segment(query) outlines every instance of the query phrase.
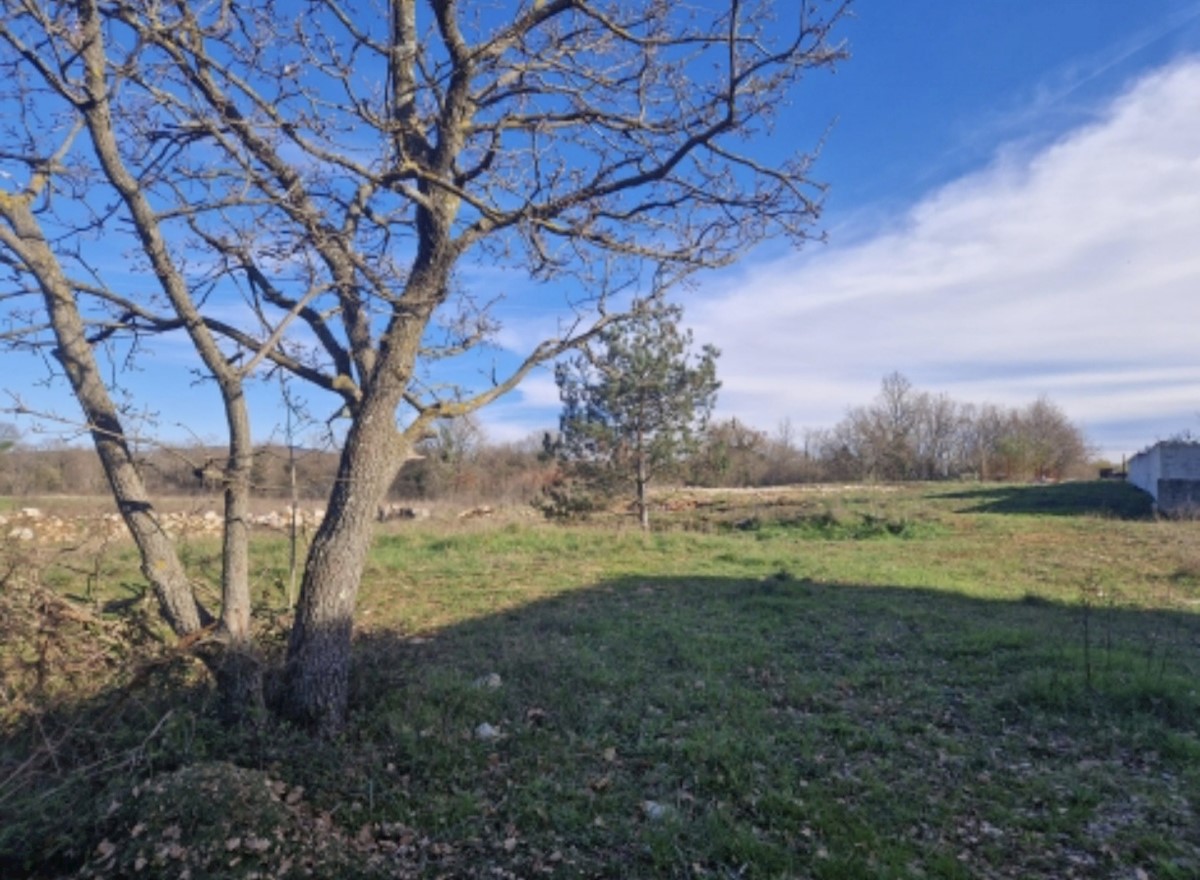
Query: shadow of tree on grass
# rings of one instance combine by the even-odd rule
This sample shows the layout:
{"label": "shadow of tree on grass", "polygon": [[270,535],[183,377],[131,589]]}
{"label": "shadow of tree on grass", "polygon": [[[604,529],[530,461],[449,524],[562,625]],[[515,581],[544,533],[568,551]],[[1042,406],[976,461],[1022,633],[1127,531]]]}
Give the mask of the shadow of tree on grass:
{"label": "shadow of tree on grass", "polygon": [[996,484],[944,493],[940,497],[973,502],[962,512],[1068,516],[1095,515],[1131,520],[1149,519],[1153,516],[1151,496],[1124,481],[1094,481],[1028,485]]}
{"label": "shadow of tree on grass", "polygon": [[[96,753],[139,756],[94,773],[86,766],[47,768],[0,802],[4,876],[60,876],[82,858],[93,876],[123,875],[172,876],[202,846],[210,862],[190,864],[194,878],[336,865],[343,876],[557,876],[1062,877],[1073,871],[1096,877],[1200,873],[1200,828],[1193,799],[1200,777],[1200,741],[1197,734],[1200,621],[1190,614],[978,600],[938,591],[824,585],[781,575],[764,579],[627,577],[416,637],[365,631],[357,642],[351,727],[337,742],[316,742],[273,722],[258,730],[222,731],[205,714],[202,692],[172,682],[128,700],[117,730],[96,731]],[[33,723],[0,741],[5,778],[42,735]],[[41,725],[81,725],[115,698],[111,692],[43,719]],[[28,821],[34,802],[63,808],[69,793],[78,814],[40,825]],[[222,791],[273,791],[253,816]],[[239,831],[214,819],[222,810],[248,827]],[[58,861],[41,860],[47,841],[59,843]],[[70,832],[82,842],[71,848],[53,836]]]}

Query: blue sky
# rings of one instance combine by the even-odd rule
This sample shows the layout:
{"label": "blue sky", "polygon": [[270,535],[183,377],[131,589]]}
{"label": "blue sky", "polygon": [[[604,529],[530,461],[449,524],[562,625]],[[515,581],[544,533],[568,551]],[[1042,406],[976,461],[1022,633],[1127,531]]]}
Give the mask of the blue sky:
{"label": "blue sky", "polygon": [[[766,148],[783,154],[826,137],[814,174],[829,187],[821,228],[828,238],[796,252],[767,244],[730,270],[704,277],[684,302],[697,339],[722,348],[719,417],[735,417],[770,432],[786,419],[795,429],[831,427],[850,407],[870,401],[884,375],[899,370],[918,387],[966,402],[1023,405],[1045,394],[1081,425],[1099,451],[1115,459],[1180,430],[1200,428],[1200,144],[1200,0],[860,0],[842,30],[853,56],[834,73],[816,73],[797,91]],[[219,410],[212,389],[190,388],[183,351],[165,344],[122,384],[159,417],[148,429],[171,438],[221,439]],[[516,439],[556,425],[557,393],[547,369],[482,414],[485,428],[494,440]],[[546,295],[525,291],[505,308],[501,344],[521,351],[551,319],[539,310]],[[33,384],[43,372],[14,355],[5,355],[5,388],[37,407],[72,414],[66,394]],[[280,425],[274,386],[257,387],[256,435],[264,439]],[[470,271],[462,280],[494,286],[480,271]]]}
{"label": "blue sky", "polygon": [[[787,418],[795,429],[830,427],[851,407],[873,399],[883,375],[899,370],[919,388],[967,402],[1020,406],[1045,394],[1082,426],[1098,451],[1114,459],[1181,430],[1200,430],[1200,6],[1196,0],[1052,0],[1018,3],[995,0],[862,0],[844,30],[853,57],[834,74],[812,77],[776,136],[813,132],[833,121],[815,174],[830,185],[822,226],[828,239],[793,254],[765,247],[731,270],[707,278],[686,306],[697,339],[722,348],[720,417],[734,416],[769,432]],[[534,426],[530,405],[554,407],[554,384],[543,374],[486,419],[493,434],[515,435]]]}

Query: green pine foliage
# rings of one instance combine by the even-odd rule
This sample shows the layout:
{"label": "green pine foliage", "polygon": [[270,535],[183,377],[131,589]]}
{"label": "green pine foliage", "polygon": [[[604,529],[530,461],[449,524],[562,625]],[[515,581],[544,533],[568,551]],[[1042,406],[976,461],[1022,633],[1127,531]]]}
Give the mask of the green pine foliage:
{"label": "green pine foliage", "polygon": [[632,493],[643,529],[650,526],[646,487],[654,479],[668,473],[696,449],[713,408],[720,383],[715,376],[719,351],[709,344],[693,355],[691,330],[681,329],[682,310],[676,305],[647,304],[628,319],[610,327],[597,338],[599,343],[556,365],[556,380],[563,405],[558,438],[547,440],[548,450],[560,461],[561,474],[547,490],[546,512],[561,516],[586,515],[626,493]]}

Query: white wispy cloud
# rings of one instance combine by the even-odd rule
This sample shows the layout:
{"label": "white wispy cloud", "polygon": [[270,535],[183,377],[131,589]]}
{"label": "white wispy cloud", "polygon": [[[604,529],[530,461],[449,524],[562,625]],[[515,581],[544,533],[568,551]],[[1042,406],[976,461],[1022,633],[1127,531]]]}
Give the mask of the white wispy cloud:
{"label": "white wispy cloud", "polygon": [[1141,27],[1132,26],[1122,38],[1101,47],[1089,55],[1072,59],[1063,64],[1035,87],[1032,98],[996,116],[997,131],[1027,129],[1052,124],[1054,115],[1088,112],[1087,103],[1076,101],[1077,95],[1089,85],[1134,60],[1152,46],[1177,40],[1184,46],[1194,37],[1190,36],[1200,18],[1200,2],[1192,0]]}
{"label": "white wispy cloud", "polygon": [[1188,59],[1139,80],[1092,122],[1037,150],[1015,145],[999,148],[991,165],[932,193],[872,236],[829,246],[750,267],[709,284],[687,312],[698,339],[723,348],[721,410],[766,428],[786,417],[798,424],[824,426],[839,420],[847,407],[873,398],[882,376],[897,369],[922,388],[949,393],[964,401],[1021,404],[1044,393],[1099,436],[1092,438],[1107,452],[1133,434],[1134,421],[1150,432],[1191,427],[1200,411],[1200,359],[1197,355],[1200,295],[1200,59]]}

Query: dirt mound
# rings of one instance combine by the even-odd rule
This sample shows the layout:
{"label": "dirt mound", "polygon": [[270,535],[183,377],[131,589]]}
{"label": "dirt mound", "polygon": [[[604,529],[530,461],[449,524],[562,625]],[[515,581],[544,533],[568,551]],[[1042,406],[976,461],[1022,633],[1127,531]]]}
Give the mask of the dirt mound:
{"label": "dirt mound", "polygon": [[305,802],[303,790],[256,771],[221,762],[195,764],[154,778],[113,794],[101,824],[101,838],[78,876],[87,878],[140,877],[200,878],[303,877],[412,877],[405,844],[416,839],[407,829],[389,828],[390,836],[369,825],[353,838],[338,828],[328,815],[315,811]]}

